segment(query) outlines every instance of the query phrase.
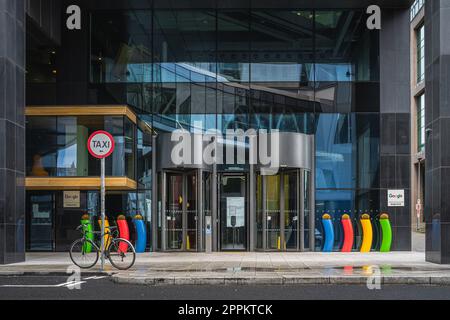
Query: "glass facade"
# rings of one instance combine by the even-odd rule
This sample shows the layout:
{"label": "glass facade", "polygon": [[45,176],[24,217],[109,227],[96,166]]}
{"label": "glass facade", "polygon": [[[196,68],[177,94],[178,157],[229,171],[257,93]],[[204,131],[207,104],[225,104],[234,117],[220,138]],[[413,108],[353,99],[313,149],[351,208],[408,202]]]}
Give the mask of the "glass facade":
{"label": "glass facade", "polygon": [[[149,204],[153,178],[158,179],[158,186],[162,185],[161,178],[152,177],[152,136],[182,128],[192,132],[199,124],[202,130],[213,129],[224,132],[228,129],[275,129],[285,132],[314,135],[314,171],[284,172],[282,176],[268,177],[265,190],[256,188],[259,211],[255,223],[259,226],[256,247],[270,249],[310,248],[310,230],[315,236],[316,249],[320,249],[322,238],[321,215],[329,212],[337,222],[344,213],[349,213],[356,223],[361,213],[369,213],[375,218],[380,210],[380,31],[366,29],[366,10],[352,9],[327,10],[265,9],[145,9],[139,10],[94,10],[90,12],[90,24],[86,36],[90,41],[80,62],[89,72],[80,76],[72,90],[87,93],[78,95],[84,104],[127,104],[135,111],[139,118],[137,127],[122,117],[28,117],[27,171],[29,176],[99,176],[99,164],[88,157],[84,142],[93,130],[104,129],[114,133],[117,148],[111,159],[107,159],[107,175],[127,176],[139,182],[136,200],[142,208]],[[225,196],[228,192],[233,198],[245,197],[245,211],[248,207],[249,165],[221,165],[216,169],[224,178],[218,197],[219,211],[227,206]],[[182,182],[173,182],[180,190],[158,190],[159,231],[163,233],[162,210],[189,212],[178,199],[182,191]],[[218,238],[222,237],[223,249],[247,249],[249,241],[246,237],[249,221],[245,220],[239,228],[222,226]],[[189,243],[175,224],[165,235],[168,247],[195,249],[198,242],[192,242],[195,235],[189,234]],[[47,88],[63,88],[70,83],[66,70],[56,74],[45,84]],[[36,91],[43,88],[43,81],[36,81],[28,78],[30,104]],[[65,99],[49,93],[48,101],[36,100],[36,104],[59,103]],[[55,56],[62,55],[71,48],[69,44],[55,49]],[[263,208],[271,217],[271,224],[263,226]],[[302,234],[295,233],[300,227],[296,214],[302,209]],[[55,70],[68,68],[63,59],[55,62]],[[244,179],[246,183],[224,184],[232,179],[225,174],[234,174],[236,182]],[[163,192],[171,195],[163,205],[159,198]],[[39,70],[39,63],[30,61],[30,70]],[[227,216],[222,214],[223,224],[227,224]],[[113,201],[128,202],[117,196]],[[158,246],[163,241],[158,233]],[[341,240],[337,236],[336,249]],[[267,241],[263,244],[263,232]]]}
{"label": "glass facade", "polygon": [[136,127],[128,118],[120,116],[34,116],[27,118],[27,144],[26,161],[27,175],[31,177],[83,177],[100,175],[100,163],[89,155],[86,145],[88,137],[96,130],[106,130],[113,135],[115,142],[115,150],[113,155],[106,160],[106,176],[125,176],[135,180],[135,143]]}
{"label": "glass facade", "polygon": [[[80,217],[85,214],[88,214],[93,222],[94,230],[101,230],[97,222],[100,216],[100,197],[98,191],[80,191],[79,198],[80,203],[79,207],[66,207],[63,199],[64,195],[64,191],[28,191],[26,200],[27,236],[27,241],[26,245],[28,251],[68,251],[72,243],[80,237],[80,232],[76,230],[80,223]],[[135,237],[131,219],[133,216],[139,213],[143,216],[148,228],[151,224],[151,218],[150,197],[148,193],[140,192],[111,191],[106,193],[106,211],[110,220],[114,222],[118,215],[125,215],[130,226],[132,241]],[[148,239],[148,247],[150,247],[150,242]]]}

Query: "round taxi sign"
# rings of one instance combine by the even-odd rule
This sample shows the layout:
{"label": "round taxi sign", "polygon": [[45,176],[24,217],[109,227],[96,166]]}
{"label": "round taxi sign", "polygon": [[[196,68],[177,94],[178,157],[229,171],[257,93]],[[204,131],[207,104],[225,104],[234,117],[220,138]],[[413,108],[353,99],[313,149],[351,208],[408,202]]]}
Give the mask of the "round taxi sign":
{"label": "round taxi sign", "polygon": [[114,150],[115,144],[114,139],[110,133],[100,130],[102,131],[97,131],[92,134],[89,138],[87,144],[88,150],[91,155],[96,158],[100,159],[105,158],[111,155]]}

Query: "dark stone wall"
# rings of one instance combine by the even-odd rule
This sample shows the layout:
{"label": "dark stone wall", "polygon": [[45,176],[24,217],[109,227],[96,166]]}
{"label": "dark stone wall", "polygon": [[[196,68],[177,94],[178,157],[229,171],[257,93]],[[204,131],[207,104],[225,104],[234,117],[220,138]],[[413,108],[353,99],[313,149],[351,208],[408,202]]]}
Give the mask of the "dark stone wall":
{"label": "dark stone wall", "polygon": [[19,262],[25,260],[25,193],[24,182],[25,160],[25,121],[24,117],[25,97],[25,13],[24,0],[0,0],[0,264]]}
{"label": "dark stone wall", "polygon": [[[380,145],[380,210],[390,214],[393,231],[393,245],[392,250],[401,251],[411,251],[411,212],[410,201],[411,181],[410,164],[411,160],[410,149],[410,56],[410,29],[409,10],[392,10],[384,9],[382,13],[382,28],[380,36]],[[389,189],[405,189],[405,207],[387,207],[387,193]]]}
{"label": "dark stone wall", "polygon": [[450,259],[450,124],[450,43],[448,36],[450,28],[450,0],[443,0],[439,1],[427,1],[425,9],[426,76],[426,105],[425,112],[427,133],[426,138],[426,156],[425,183],[426,187],[425,200],[426,244],[426,260],[431,262],[449,264]]}

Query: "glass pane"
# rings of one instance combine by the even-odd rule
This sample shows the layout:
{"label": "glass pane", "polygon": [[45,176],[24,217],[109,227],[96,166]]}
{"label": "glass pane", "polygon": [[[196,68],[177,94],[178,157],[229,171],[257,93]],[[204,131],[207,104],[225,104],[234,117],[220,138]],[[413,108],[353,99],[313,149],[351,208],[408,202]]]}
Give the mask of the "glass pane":
{"label": "glass pane", "polygon": [[310,230],[311,216],[311,172],[304,170],[303,173],[304,180],[303,181],[303,193],[304,227],[304,246],[305,250],[310,249],[310,243],[309,243],[311,228]]}
{"label": "glass pane", "polygon": [[221,183],[220,203],[221,213],[221,250],[245,250],[247,245],[246,236],[247,207],[246,198],[246,178],[243,176],[221,176]]}
{"label": "glass pane", "polygon": [[186,205],[187,225],[186,231],[187,235],[186,244],[186,250],[197,250],[197,222],[198,218],[197,209],[197,176],[189,174],[187,177],[187,197],[186,201],[187,201]]}
{"label": "glass pane", "polygon": [[183,176],[176,174],[167,174],[166,198],[166,223],[167,249],[172,250],[178,250],[182,249],[183,239],[182,240],[183,234],[183,208],[182,208],[184,200],[182,196],[182,192]]}
{"label": "glass pane", "polygon": [[297,249],[298,226],[299,218],[298,198],[299,194],[298,185],[298,175],[297,171],[285,173],[284,176],[284,201],[285,237],[286,249]]}
{"label": "glass pane", "polygon": [[53,251],[54,249],[53,223],[55,202],[54,204],[54,193],[32,193],[28,196],[27,207],[27,230],[28,228],[27,250],[34,251]]}
{"label": "glass pane", "polygon": [[152,43],[151,39],[152,17],[151,11],[145,10],[139,10],[121,11],[118,10],[114,11],[94,12],[92,15],[91,50],[91,82],[102,83],[133,83],[152,82],[151,64],[152,60]]}
{"label": "glass pane", "polygon": [[263,246],[263,225],[264,221],[263,202],[263,176],[259,175],[257,175],[256,188],[256,212],[257,234],[257,248],[260,249],[264,249]]}
{"label": "glass pane", "polygon": [[379,32],[375,32],[367,29],[366,25],[365,12],[354,10],[328,10],[328,11],[315,11],[316,55],[315,80],[320,82],[335,81],[343,82],[354,81],[378,81],[379,75]]}
{"label": "glass pane", "polygon": [[282,250],[281,237],[281,229],[280,194],[280,175],[274,176],[266,176],[266,180],[267,186],[265,203],[266,201],[266,248],[271,249]]}

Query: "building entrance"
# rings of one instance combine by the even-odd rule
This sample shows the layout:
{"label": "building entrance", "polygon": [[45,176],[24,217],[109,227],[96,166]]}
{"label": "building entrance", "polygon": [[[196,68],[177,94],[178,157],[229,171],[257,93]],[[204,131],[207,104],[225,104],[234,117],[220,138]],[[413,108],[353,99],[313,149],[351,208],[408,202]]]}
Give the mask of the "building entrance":
{"label": "building entrance", "polygon": [[201,235],[199,231],[200,227],[200,223],[198,202],[199,181],[198,170],[184,172],[168,171],[163,171],[163,197],[162,201],[163,205],[163,250],[172,251],[197,251]]}
{"label": "building entrance", "polygon": [[310,224],[311,206],[310,191],[311,185],[310,171],[300,169],[286,170],[281,171],[276,175],[257,175],[257,202],[256,206],[257,226],[257,248],[268,251],[303,251],[308,250],[310,246],[309,242],[311,229]]}
{"label": "building entrance", "polygon": [[247,249],[247,222],[248,218],[247,197],[247,176],[242,174],[224,174],[220,176],[220,249],[223,251],[238,251]]}

